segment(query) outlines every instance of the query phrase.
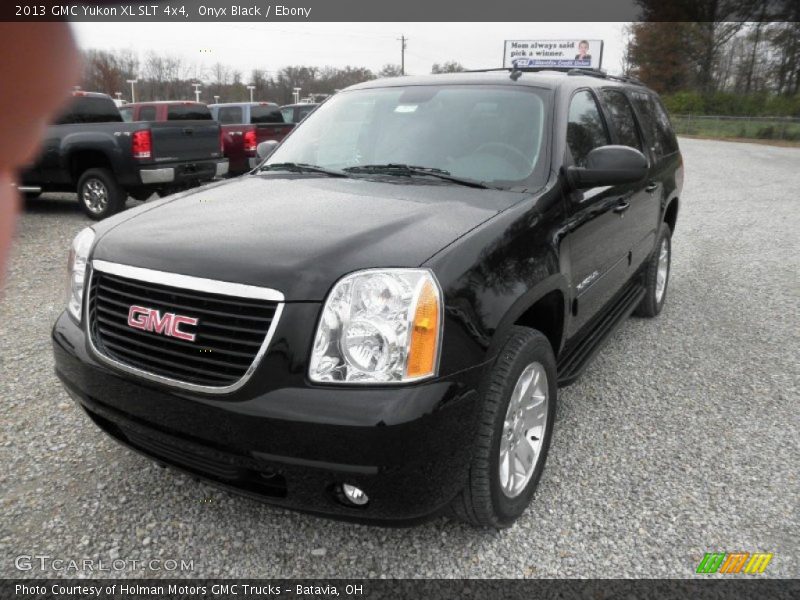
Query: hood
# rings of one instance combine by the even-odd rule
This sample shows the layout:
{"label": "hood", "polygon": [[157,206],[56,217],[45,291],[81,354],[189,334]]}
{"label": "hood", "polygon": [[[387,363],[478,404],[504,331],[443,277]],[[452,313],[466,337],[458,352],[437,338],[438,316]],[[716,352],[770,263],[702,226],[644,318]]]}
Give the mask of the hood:
{"label": "hood", "polygon": [[127,219],[121,214],[111,227],[100,227],[93,258],[134,266],[206,278],[271,288],[282,292],[288,301],[322,301],[335,281],[349,272],[370,267],[417,267],[449,243],[521,199],[518,193],[437,184],[375,182],[370,180],[252,175],[162,200],[159,206],[148,210],[144,207]]}

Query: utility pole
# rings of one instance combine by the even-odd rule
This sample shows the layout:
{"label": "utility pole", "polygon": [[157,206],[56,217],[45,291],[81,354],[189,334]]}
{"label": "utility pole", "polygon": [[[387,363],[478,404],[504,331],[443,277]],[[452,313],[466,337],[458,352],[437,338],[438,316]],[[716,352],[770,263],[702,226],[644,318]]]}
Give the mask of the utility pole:
{"label": "utility pole", "polygon": [[402,34],[401,38],[397,38],[401,43],[401,75],[405,75],[404,64],[404,58],[406,47],[406,42],[409,40]]}

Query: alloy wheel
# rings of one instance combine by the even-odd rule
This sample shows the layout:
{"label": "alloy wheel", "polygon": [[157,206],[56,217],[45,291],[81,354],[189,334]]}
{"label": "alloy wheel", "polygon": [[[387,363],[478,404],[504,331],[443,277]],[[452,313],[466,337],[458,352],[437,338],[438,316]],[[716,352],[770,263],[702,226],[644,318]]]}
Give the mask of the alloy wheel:
{"label": "alloy wheel", "polygon": [[539,461],[547,426],[549,405],[549,390],[546,371],[539,362],[533,362],[523,370],[513,390],[504,421],[499,456],[499,475],[502,491],[509,499],[517,496],[525,489],[531,478]]}

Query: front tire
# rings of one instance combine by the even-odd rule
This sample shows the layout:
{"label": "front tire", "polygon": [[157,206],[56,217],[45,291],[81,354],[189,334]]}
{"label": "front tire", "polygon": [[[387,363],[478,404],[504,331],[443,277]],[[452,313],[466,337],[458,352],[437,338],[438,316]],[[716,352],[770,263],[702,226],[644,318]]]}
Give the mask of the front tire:
{"label": "front tire", "polygon": [[122,210],[127,199],[127,193],[117,182],[110,170],[102,168],[93,168],[85,171],[79,179],[77,187],[78,198],[83,210],[92,220],[101,220]]}
{"label": "front tire", "polygon": [[510,527],[529,505],[542,474],[552,435],[557,400],[556,365],[553,350],[547,338],[539,332],[525,327],[514,327],[508,340],[496,360],[491,370],[467,483],[465,487],[453,502],[452,509],[457,517],[475,526],[501,528]]}
{"label": "front tire", "polygon": [[671,231],[666,222],[663,226],[654,251],[647,264],[644,274],[645,295],[633,314],[638,316],[650,318],[657,316],[661,311],[666,301],[671,265]]}

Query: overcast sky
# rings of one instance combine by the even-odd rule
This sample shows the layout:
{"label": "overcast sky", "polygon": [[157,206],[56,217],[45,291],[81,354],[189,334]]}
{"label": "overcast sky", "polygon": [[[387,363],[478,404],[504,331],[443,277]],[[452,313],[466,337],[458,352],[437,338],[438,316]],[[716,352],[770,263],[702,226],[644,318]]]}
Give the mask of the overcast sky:
{"label": "overcast sky", "polygon": [[400,64],[400,35],[407,36],[406,72],[410,74],[430,73],[432,63],[456,60],[468,68],[501,67],[504,39],[568,39],[583,38],[604,40],[603,67],[612,73],[619,72],[623,45],[623,23],[251,23],[216,23],[73,23],[81,48],[108,49],[133,49],[143,58],[148,51],[181,56],[208,76],[212,64],[220,62],[241,70],[245,77],[254,67],[274,71],[287,65],[344,66],[363,66],[377,71],[386,63]]}

